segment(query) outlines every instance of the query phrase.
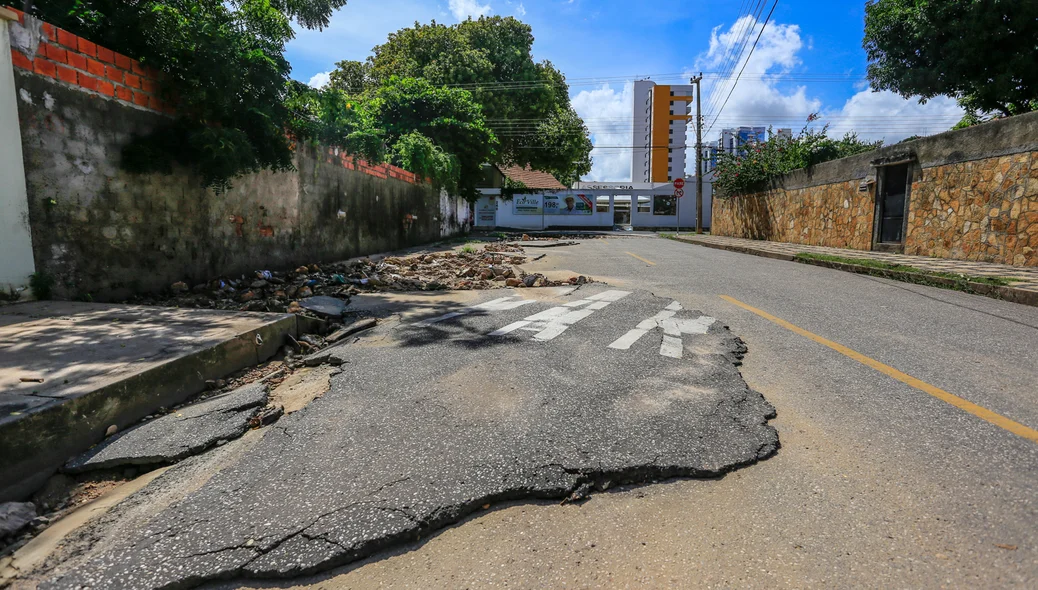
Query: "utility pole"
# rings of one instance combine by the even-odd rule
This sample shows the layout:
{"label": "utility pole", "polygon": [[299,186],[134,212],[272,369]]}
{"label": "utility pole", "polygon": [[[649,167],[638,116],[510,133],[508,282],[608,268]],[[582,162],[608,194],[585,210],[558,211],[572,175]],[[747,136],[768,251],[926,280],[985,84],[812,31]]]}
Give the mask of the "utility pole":
{"label": "utility pole", "polygon": [[702,71],[699,76],[691,78],[691,83],[696,84],[696,136],[697,134],[696,146],[696,234],[702,234],[703,198],[703,182],[702,175],[703,171],[702,160],[702,152],[703,148],[702,141],[701,91],[701,81],[703,76]]}

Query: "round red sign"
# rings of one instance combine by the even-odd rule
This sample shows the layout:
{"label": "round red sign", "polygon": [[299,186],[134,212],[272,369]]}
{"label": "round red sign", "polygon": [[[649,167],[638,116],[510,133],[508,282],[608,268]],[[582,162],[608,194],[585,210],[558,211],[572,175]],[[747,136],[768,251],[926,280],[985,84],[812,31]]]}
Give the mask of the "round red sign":
{"label": "round red sign", "polygon": [[683,178],[678,178],[673,181],[673,186],[677,189],[682,189],[685,185],[685,179]]}

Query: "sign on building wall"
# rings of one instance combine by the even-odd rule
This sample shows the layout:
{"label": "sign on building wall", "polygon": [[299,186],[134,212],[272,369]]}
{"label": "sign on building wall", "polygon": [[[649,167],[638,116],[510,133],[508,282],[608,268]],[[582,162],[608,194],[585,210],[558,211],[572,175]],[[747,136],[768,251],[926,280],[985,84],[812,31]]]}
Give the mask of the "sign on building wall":
{"label": "sign on building wall", "polygon": [[542,207],[542,195],[515,195],[513,198],[513,211],[514,215],[541,215],[543,210]]}
{"label": "sign on building wall", "polygon": [[496,198],[492,196],[489,199],[484,197],[477,202],[476,221],[476,226],[492,226],[496,225],[496,218],[498,202]]}
{"label": "sign on building wall", "polygon": [[571,194],[567,195],[545,195],[543,205],[544,215],[591,215],[594,211],[594,205],[591,198],[582,194]]}

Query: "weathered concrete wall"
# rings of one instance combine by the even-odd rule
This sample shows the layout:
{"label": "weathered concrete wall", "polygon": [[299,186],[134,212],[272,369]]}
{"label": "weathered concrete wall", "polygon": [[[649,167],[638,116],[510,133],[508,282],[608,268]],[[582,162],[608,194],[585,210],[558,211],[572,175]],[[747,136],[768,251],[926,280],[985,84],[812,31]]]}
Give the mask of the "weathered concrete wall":
{"label": "weathered concrete wall", "polygon": [[754,195],[714,199],[712,234],[866,250],[873,248],[873,225],[875,213],[875,183],[865,191],[858,190],[863,180],[877,175],[877,167],[889,162],[913,161],[904,251],[910,254],[1033,266],[1038,266],[1038,117],[1038,113],[1033,113],[891,146],[797,171],[776,180],[769,191]]}
{"label": "weathered concrete wall", "polygon": [[[121,149],[135,133],[146,133],[162,122],[165,115],[99,95],[46,76],[16,70],[32,239],[38,269],[56,278],[55,295],[109,300],[135,292],[161,290],[176,281],[199,282],[213,276],[359,256],[425,243],[463,229],[455,212],[454,221],[441,219],[441,196],[430,184],[418,183],[410,173],[384,166],[371,167],[322,148],[299,146],[296,157],[297,172],[276,174],[264,172],[235,180],[233,189],[219,195],[201,188],[201,180],[180,169],[171,174],[131,174],[120,169]],[[446,198],[455,210],[468,207]]]}

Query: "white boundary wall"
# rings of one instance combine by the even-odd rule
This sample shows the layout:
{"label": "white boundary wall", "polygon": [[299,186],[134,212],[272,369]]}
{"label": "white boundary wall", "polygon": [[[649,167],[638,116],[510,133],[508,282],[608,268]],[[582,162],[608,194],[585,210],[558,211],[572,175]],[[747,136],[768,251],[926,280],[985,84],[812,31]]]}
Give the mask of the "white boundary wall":
{"label": "white boundary wall", "polygon": [[[578,183],[576,188],[569,191],[545,193],[549,195],[585,195],[597,204],[599,197],[609,196],[609,211],[599,212],[596,207],[594,213],[573,215],[515,214],[515,199],[525,197],[541,199],[541,194],[514,195],[512,199],[501,199],[500,189],[482,189],[483,196],[475,204],[476,217],[475,226],[484,229],[491,229],[495,227],[536,230],[558,227],[571,227],[611,229],[614,225],[614,212],[618,200],[632,200],[631,225],[637,228],[695,228],[695,180],[687,181],[684,197],[678,200],[678,215],[657,215],[653,213],[655,195],[670,195],[674,190],[668,183],[657,186],[641,186],[649,183]],[[704,179],[703,228],[710,228],[712,205],[712,183]],[[639,213],[635,204],[640,198],[648,198],[649,211]],[[605,188],[614,184],[616,188]]]}
{"label": "white boundary wall", "polygon": [[35,271],[34,258],[29,224],[27,196],[17,105],[9,31],[9,23],[5,16],[7,12],[0,6],[0,288],[6,292],[11,289],[20,289],[28,284],[29,278]]}

